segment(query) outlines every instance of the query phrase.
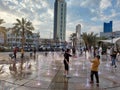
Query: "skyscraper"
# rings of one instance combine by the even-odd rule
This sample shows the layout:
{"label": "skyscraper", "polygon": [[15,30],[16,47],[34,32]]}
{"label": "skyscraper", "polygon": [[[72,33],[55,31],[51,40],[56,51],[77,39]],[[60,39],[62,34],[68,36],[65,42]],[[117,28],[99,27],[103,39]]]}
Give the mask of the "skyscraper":
{"label": "skyscraper", "polygon": [[105,23],[104,21],[104,33],[108,32],[112,32],[112,21],[108,22],[110,23]]}
{"label": "skyscraper", "polygon": [[76,27],[76,45],[77,47],[81,46],[81,25],[79,23]]}
{"label": "skyscraper", "polygon": [[76,37],[79,41],[81,37],[81,25],[79,23],[76,27]]}
{"label": "skyscraper", "polygon": [[54,7],[54,37],[53,35],[54,39],[54,40],[58,39],[62,41],[65,41],[66,33],[66,4],[65,0],[55,0]]}

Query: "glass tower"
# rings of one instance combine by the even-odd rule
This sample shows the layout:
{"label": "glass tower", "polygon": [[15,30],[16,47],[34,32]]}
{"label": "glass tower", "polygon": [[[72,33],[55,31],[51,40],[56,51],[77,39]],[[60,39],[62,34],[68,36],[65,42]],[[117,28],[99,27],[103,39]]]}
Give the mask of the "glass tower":
{"label": "glass tower", "polygon": [[58,39],[62,41],[65,41],[66,33],[66,4],[65,0],[55,0],[54,7],[54,37],[53,35],[54,39],[54,40]]}
{"label": "glass tower", "polygon": [[112,32],[112,21],[108,22],[110,23],[104,23],[104,33],[108,32]]}

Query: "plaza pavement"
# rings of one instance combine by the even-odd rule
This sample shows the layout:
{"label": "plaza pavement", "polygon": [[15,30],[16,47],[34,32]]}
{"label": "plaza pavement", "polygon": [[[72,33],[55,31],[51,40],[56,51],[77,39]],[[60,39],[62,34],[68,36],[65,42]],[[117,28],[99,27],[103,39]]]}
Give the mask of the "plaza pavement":
{"label": "plaza pavement", "polygon": [[[33,59],[29,58],[24,64],[24,70],[22,74],[18,74],[20,73],[13,75],[15,74],[10,73],[9,68],[10,64],[0,64],[4,66],[3,69],[4,72],[0,74],[0,90],[120,90],[120,71],[119,60],[117,63],[118,68],[111,67],[110,64],[111,63],[110,61],[102,60],[101,61],[99,73],[100,77],[100,84],[98,88],[96,85],[96,84],[91,85],[90,83],[89,85],[90,75],[90,69],[91,63],[86,59],[84,55],[76,58],[71,58],[70,61],[70,76],[71,77],[67,78],[64,76],[63,75],[64,68],[63,63],[63,55],[60,53],[49,53],[48,56],[44,56],[44,53],[40,53],[38,52],[36,56],[36,59],[32,58]],[[9,58],[8,54],[12,52],[7,52],[9,53],[0,53],[0,58]],[[31,68],[29,69],[26,67],[30,64],[31,64]],[[29,56],[29,53],[26,53],[26,56]],[[17,63],[17,67],[19,67],[19,63]],[[20,52],[18,55],[19,58],[20,54]]]}

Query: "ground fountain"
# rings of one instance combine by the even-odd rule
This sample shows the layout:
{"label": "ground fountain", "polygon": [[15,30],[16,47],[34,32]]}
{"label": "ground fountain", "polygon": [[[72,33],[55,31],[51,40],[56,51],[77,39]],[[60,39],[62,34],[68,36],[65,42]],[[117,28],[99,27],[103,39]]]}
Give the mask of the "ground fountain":
{"label": "ground fountain", "polygon": [[41,85],[40,78],[41,71],[40,70],[42,66],[43,61],[44,63],[43,56],[39,55],[38,56],[36,65],[37,67],[38,73],[37,77],[38,75],[38,80],[37,85],[40,86]]}
{"label": "ground fountain", "polygon": [[86,82],[85,87],[90,87],[90,82],[89,84],[90,80],[89,77],[90,79],[90,68],[91,66],[90,59],[92,59],[92,56],[87,50],[86,53],[85,57],[83,61],[83,70],[87,69],[86,70]]}

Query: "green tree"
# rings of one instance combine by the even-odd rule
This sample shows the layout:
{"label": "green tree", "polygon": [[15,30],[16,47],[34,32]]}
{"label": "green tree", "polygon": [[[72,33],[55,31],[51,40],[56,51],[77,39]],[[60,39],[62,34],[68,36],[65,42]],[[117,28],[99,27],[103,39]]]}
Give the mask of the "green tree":
{"label": "green tree", "polygon": [[[25,36],[27,33],[31,33],[34,29],[33,25],[31,24],[33,23],[29,21],[24,18],[20,19],[22,20],[16,19],[16,21],[18,22],[14,23],[14,28],[13,26],[14,30],[13,28],[13,33],[16,33],[17,35],[19,32],[22,38],[21,43],[22,41],[22,48],[24,48],[25,40]],[[21,59],[21,67],[20,65],[21,68],[21,72],[23,69],[23,59]]]}
{"label": "green tree", "polygon": [[[0,33],[1,31],[4,35],[4,46],[6,46],[7,37],[6,32],[7,31],[5,27],[2,27],[0,26]],[[4,19],[0,19],[0,25],[6,22],[4,20]]]}
{"label": "green tree", "polygon": [[5,23],[3,19],[0,19],[0,25],[4,23]]}
{"label": "green tree", "polygon": [[32,22],[29,21],[24,18],[20,19],[22,20],[16,19],[16,21],[18,22],[14,23],[14,28],[13,26],[14,30],[13,32],[16,33],[21,32],[21,33],[22,41],[21,39],[22,43],[22,47],[24,47],[25,41],[25,33],[31,33],[34,29],[33,24],[32,26]]}
{"label": "green tree", "polygon": [[95,47],[97,42],[97,34],[93,34],[95,33],[93,32],[87,34],[85,31],[82,35],[82,37],[84,41],[86,48],[88,48],[90,51],[91,47],[91,46]]}
{"label": "green tree", "polygon": [[69,38],[72,42],[73,44],[74,49],[76,45],[76,33],[72,33]]}

